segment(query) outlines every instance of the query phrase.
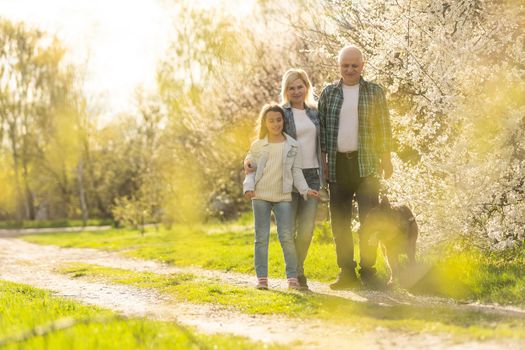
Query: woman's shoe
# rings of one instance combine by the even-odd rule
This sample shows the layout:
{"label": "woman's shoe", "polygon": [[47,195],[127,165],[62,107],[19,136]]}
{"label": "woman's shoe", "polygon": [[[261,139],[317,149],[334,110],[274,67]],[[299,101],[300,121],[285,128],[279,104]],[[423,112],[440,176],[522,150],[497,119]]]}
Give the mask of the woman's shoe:
{"label": "woman's shoe", "polygon": [[307,278],[303,275],[299,275],[297,279],[302,291],[309,291],[309,288],[307,282]]}

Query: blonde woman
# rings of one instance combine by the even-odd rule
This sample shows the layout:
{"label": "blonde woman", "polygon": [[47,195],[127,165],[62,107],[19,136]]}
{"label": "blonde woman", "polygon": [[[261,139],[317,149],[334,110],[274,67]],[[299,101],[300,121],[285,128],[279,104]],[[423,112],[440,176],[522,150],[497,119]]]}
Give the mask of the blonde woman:
{"label": "blonde woman", "polygon": [[[319,191],[324,183],[321,168],[322,164],[320,137],[320,124],[315,102],[311,83],[306,72],[302,69],[292,68],[285,72],[282,79],[281,88],[281,102],[285,115],[285,127],[284,132],[299,142],[302,153],[302,160],[303,174],[310,188]],[[295,226],[294,233],[298,264],[297,268],[299,285],[304,289],[308,289],[307,280],[304,269],[304,264],[312,238],[315,222],[318,198],[305,198],[295,191],[292,195],[292,202],[295,218]]]}

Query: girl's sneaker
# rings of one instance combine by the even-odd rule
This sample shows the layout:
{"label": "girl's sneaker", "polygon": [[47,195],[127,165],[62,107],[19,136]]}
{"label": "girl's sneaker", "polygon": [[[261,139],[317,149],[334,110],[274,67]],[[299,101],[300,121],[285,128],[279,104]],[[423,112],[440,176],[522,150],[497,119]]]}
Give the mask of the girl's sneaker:
{"label": "girl's sneaker", "polygon": [[288,289],[293,290],[300,290],[302,289],[297,278],[288,278]]}
{"label": "girl's sneaker", "polygon": [[256,289],[261,290],[268,290],[268,281],[267,277],[259,277],[257,282]]}

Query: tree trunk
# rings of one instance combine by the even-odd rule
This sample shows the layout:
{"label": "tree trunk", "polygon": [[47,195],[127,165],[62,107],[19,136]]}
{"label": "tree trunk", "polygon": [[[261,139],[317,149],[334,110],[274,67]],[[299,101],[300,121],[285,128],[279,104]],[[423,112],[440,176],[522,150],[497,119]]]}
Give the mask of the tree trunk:
{"label": "tree trunk", "polygon": [[85,190],[84,186],[83,173],[84,169],[83,165],[83,161],[84,160],[80,159],[77,169],[77,175],[79,190],[79,195],[81,210],[82,214],[83,226],[87,226],[87,221],[89,218],[88,208],[85,195]]}
{"label": "tree trunk", "polygon": [[17,145],[16,129],[15,131],[16,126],[11,123],[9,125],[10,128],[9,133],[12,149],[13,164],[15,180],[16,192],[16,199],[17,203],[16,208],[17,208],[16,213],[16,219],[17,223],[21,223],[24,218],[24,202],[20,183],[19,166],[19,161]]}
{"label": "tree trunk", "polygon": [[29,176],[27,168],[27,163],[25,159],[22,159],[23,165],[23,175],[25,194],[25,202],[24,200],[25,205],[26,217],[30,220],[34,220],[35,218],[34,197],[33,193],[30,188],[29,183]]}

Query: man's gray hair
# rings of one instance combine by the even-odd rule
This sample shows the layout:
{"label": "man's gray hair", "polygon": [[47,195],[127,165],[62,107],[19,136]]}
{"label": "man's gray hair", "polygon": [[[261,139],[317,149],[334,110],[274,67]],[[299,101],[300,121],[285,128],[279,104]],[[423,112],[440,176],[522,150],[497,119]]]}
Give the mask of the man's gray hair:
{"label": "man's gray hair", "polygon": [[349,51],[357,50],[361,56],[362,61],[364,61],[364,56],[362,52],[357,46],[351,44],[344,47],[339,51],[338,58],[338,63],[340,63],[344,54],[345,54]]}

